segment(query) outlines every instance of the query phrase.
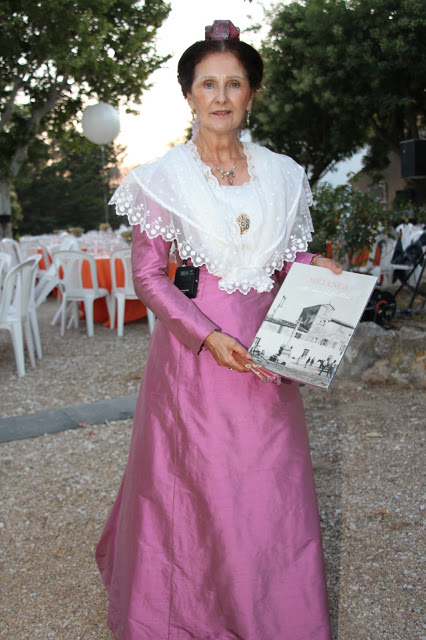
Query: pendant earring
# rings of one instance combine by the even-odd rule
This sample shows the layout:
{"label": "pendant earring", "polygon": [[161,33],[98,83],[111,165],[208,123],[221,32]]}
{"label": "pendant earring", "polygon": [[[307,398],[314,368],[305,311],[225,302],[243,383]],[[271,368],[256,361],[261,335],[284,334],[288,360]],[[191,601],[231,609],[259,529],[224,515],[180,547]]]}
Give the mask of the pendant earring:
{"label": "pendant earring", "polygon": [[250,123],[250,110],[248,110],[247,113],[246,126],[248,127]]}

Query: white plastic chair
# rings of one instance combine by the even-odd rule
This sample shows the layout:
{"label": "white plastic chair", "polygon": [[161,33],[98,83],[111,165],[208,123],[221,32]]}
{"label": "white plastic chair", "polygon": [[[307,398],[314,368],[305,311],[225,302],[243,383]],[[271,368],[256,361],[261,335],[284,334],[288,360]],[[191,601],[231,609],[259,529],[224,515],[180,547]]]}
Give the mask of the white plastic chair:
{"label": "white plastic chair", "polygon": [[80,246],[78,241],[76,237],[72,235],[68,234],[64,234],[61,238],[60,243],[60,249],[61,251],[66,250],[71,250],[78,251],[80,250]]}
{"label": "white plastic chair", "polygon": [[41,251],[44,263],[44,269],[39,269],[39,276],[40,278],[43,272],[43,271],[48,270],[48,269],[52,262],[51,254],[47,247],[43,244],[40,243],[38,246],[38,250]]}
{"label": "white plastic chair", "polygon": [[28,236],[26,237],[19,237],[19,244],[24,260],[33,256],[36,255],[39,247],[39,241],[37,237]]}
{"label": "white plastic chair", "polygon": [[0,293],[2,290],[3,282],[5,277],[7,273],[10,269],[12,265],[12,256],[8,253],[0,251]]}
{"label": "white plastic chair", "polygon": [[34,349],[28,310],[33,276],[34,270],[37,265],[37,261],[33,257],[11,268],[5,277],[2,294],[0,301],[0,329],[6,329],[11,333],[14,351],[18,374],[20,377],[25,375],[25,368],[23,338],[24,333],[31,366],[35,367]]}
{"label": "white plastic chair", "polygon": [[[63,336],[65,331],[65,321],[69,303],[71,303],[72,314],[68,327],[72,324],[77,328],[79,323],[79,310],[78,305],[81,300],[84,304],[86,319],[87,333],[89,337],[94,337],[93,304],[96,299],[105,297],[110,317],[111,319],[111,298],[108,290],[99,287],[98,283],[95,258],[91,255],[82,251],[58,251],[53,254],[53,260],[59,272],[62,268],[63,274],[62,280],[63,288],[63,298],[61,308],[61,336]],[[87,288],[83,286],[82,268],[84,260],[89,263],[92,284],[92,288]]]}
{"label": "white plastic chair", "polygon": [[[123,334],[124,320],[125,302],[127,299],[134,300],[138,299],[133,286],[131,260],[131,247],[117,249],[111,254],[110,258],[112,285],[111,316],[112,320],[109,327],[114,329],[116,309],[117,302],[117,336],[122,338]],[[120,260],[123,266],[124,276],[124,287],[118,287],[116,280],[116,260]],[[151,335],[154,328],[156,319],[155,315],[151,310],[147,308],[148,325]]]}
{"label": "white plastic chair", "polygon": [[[37,270],[37,280],[34,287],[33,294],[30,300],[30,309],[29,307],[31,325],[33,330],[33,333],[37,331],[38,323],[36,312],[39,307],[47,298],[50,293],[55,289],[59,290],[58,300],[59,302],[58,308],[51,322],[53,327],[61,316],[64,288],[62,281],[59,276],[57,267],[53,262],[47,269]],[[38,358],[42,358],[42,353],[41,344],[34,335],[36,350]]]}
{"label": "white plastic chair", "polygon": [[[125,301],[138,299],[133,286],[131,264],[130,255],[131,257],[131,248],[124,248],[118,249],[112,252],[110,258],[110,265],[112,282],[111,303],[111,316],[110,329],[114,328],[116,311],[117,308],[117,336],[123,337],[124,316],[125,308]],[[124,273],[124,286],[118,287],[117,284],[116,271],[117,261],[121,262]]]}
{"label": "white plastic chair", "polygon": [[39,272],[38,265],[42,258],[41,254],[38,254],[33,257],[34,263],[32,270],[32,274],[30,294],[28,306],[28,312],[34,343],[35,349],[38,359],[42,359],[42,351],[40,335],[35,301],[36,279]]}
{"label": "white plastic chair", "polygon": [[5,252],[10,254],[12,258],[12,267],[23,262],[24,258],[21,248],[18,242],[10,238],[3,238],[0,242],[0,251]]}
{"label": "white plastic chair", "polygon": [[406,271],[410,270],[412,268],[407,265],[399,265],[391,262],[392,260],[397,242],[397,238],[386,236],[381,241],[380,271],[380,277],[383,278],[383,283],[386,287],[392,285],[394,272],[395,270]]}
{"label": "white plastic chair", "polygon": [[46,299],[49,294],[56,288],[59,288],[63,292],[63,285],[58,273],[57,267],[53,262],[47,270],[42,270],[41,275],[35,286],[34,293],[34,300],[35,308],[38,308]]}

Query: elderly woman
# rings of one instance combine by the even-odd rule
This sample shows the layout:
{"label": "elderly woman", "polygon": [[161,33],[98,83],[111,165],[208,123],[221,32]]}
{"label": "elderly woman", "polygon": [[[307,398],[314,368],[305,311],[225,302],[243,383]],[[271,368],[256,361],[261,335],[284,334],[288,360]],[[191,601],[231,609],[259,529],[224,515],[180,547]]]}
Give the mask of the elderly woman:
{"label": "elderly woman", "polygon": [[[113,197],[119,214],[127,214],[133,229],[132,261],[135,292],[157,317],[137,405],[128,461],[121,488],[97,548],[97,561],[110,598],[108,622],[117,640],[330,640],[330,629],[317,504],[304,414],[297,382],[264,385],[245,368],[240,356],[250,357],[247,351],[293,260],[341,271],[334,262],[306,252],[312,229],[309,211],[310,191],[303,169],[289,158],[239,139],[239,131],[251,109],[254,93],[261,87],[263,64],[258,52],[238,39],[238,31],[230,22],[218,21],[207,32],[206,41],[196,42],[181,56],[177,77],[195,118],[193,140],[172,149],[165,156],[130,173]],[[174,244],[179,261],[200,270],[196,297],[189,298],[167,276],[169,253]]]}

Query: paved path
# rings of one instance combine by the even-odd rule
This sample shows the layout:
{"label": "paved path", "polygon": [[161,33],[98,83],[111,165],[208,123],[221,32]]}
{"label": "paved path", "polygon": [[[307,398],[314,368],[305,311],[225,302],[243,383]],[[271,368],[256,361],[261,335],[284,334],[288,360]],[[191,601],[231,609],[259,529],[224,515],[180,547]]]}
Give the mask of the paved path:
{"label": "paved path", "polygon": [[0,420],[0,443],[8,442],[50,434],[77,428],[82,424],[94,425],[109,422],[133,418],[136,404],[137,394],[87,403],[82,403],[71,406],[33,413],[4,418]]}

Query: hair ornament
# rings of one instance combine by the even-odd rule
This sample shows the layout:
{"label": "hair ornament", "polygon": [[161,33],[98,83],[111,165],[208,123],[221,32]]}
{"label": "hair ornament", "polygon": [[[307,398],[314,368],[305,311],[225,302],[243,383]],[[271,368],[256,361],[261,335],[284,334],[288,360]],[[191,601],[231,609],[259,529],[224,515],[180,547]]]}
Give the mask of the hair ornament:
{"label": "hair ornament", "polygon": [[213,24],[205,27],[205,40],[239,40],[240,33],[240,29],[234,26],[232,22],[228,20],[215,20]]}

